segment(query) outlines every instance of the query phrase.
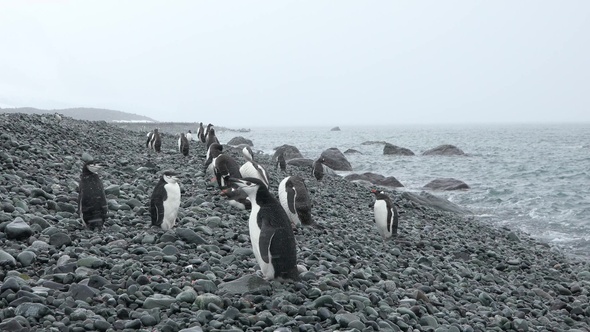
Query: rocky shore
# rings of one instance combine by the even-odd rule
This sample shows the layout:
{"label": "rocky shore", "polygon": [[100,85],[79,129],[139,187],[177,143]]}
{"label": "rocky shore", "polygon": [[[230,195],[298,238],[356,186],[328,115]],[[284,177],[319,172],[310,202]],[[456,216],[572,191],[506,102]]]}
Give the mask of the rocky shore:
{"label": "rocky shore", "polygon": [[[370,204],[373,198],[369,187],[331,174],[318,183],[307,167],[289,166],[287,173],[304,177],[314,204],[312,212],[319,227],[296,230],[298,263],[307,268],[298,281],[265,281],[259,277],[248,234],[248,212],[231,207],[204,171],[205,147],[200,142],[192,141],[188,158],[178,152],[176,136],[163,135],[162,154],[148,153],[145,147],[145,135],[101,122],[78,121],[65,117],[59,120],[52,115],[1,114],[0,119],[0,331],[349,331],[590,331],[590,263],[570,259],[557,250],[522,233],[490,227],[462,214],[446,212],[423,204],[401,192],[387,189],[400,211],[399,237],[384,245],[375,228]],[[101,174],[109,205],[109,218],[101,232],[86,231],[76,213],[77,184],[84,159],[98,158],[108,165]],[[147,204],[161,170],[173,169],[181,174],[182,201],[177,225],[169,232],[151,227]],[[268,170],[273,192],[285,175],[273,167],[270,156],[259,154],[254,158]],[[241,163],[245,159],[228,147],[228,152]]]}

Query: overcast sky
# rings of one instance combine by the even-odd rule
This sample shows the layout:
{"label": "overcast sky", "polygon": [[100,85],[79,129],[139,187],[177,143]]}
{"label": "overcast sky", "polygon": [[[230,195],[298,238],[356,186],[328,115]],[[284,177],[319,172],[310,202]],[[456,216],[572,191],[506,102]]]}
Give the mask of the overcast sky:
{"label": "overcast sky", "polygon": [[109,1],[0,0],[0,106],[32,106],[40,108],[89,107],[105,108],[145,115],[159,121],[200,121],[228,126],[283,125],[327,125],[491,122],[571,122],[590,121],[590,0],[548,1],[345,1]]}

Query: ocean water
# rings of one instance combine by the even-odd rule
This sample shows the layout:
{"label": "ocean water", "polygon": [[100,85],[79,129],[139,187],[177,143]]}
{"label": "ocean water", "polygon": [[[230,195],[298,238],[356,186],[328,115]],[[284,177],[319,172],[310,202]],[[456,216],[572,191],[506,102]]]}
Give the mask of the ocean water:
{"label": "ocean water", "polygon": [[[316,159],[327,148],[335,147],[341,150],[355,149],[363,154],[346,154],[354,173],[372,172],[397,178],[405,187],[397,190],[420,192],[425,184],[437,178],[456,178],[467,183],[471,189],[460,191],[437,191],[431,192],[470,210],[482,222],[524,231],[534,237],[559,247],[569,254],[586,260],[590,259],[590,123],[582,124],[505,124],[483,125],[416,125],[381,127],[351,127],[341,126],[341,131],[330,131],[330,127],[291,128],[287,127],[265,128],[253,128],[249,133],[217,132],[219,139],[223,143],[236,136],[242,136],[253,141],[255,149],[273,155],[275,147],[285,144],[295,145],[305,158]],[[452,144],[463,150],[468,156],[462,157],[422,156],[422,152],[443,144]],[[416,156],[383,156],[383,145],[367,145],[362,143],[369,141],[383,141],[412,150]]]}

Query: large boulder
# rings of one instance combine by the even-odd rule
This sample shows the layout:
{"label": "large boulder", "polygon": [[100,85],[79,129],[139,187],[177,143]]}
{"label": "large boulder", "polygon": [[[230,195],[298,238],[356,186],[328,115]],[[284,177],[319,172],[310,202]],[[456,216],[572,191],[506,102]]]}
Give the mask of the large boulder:
{"label": "large boulder", "polygon": [[334,127],[330,130],[333,131],[341,131],[341,129],[337,126],[335,127]]}
{"label": "large boulder", "polygon": [[320,156],[324,158],[323,164],[333,170],[338,171],[352,171],[352,167],[350,163],[346,158],[342,152],[337,148],[330,148],[323,151]]}
{"label": "large boulder", "polygon": [[344,179],[351,181],[367,181],[373,184],[382,186],[391,187],[404,187],[396,178],[392,176],[388,177],[378,174],[370,172],[364,172],[366,173],[358,174],[354,173],[345,176]]}
{"label": "large boulder", "polygon": [[465,154],[462,150],[453,145],[447,144],[443,145],[441,145],[435,148],[423,152],[423,155],[433,155],[452,156],[464,156]]}
{"label": "large boulder", "polygon": [[345,149],[344,154],[361,154],[363,153],[355,149],[350,148],[346,150]]}
{"label": "large boulder", "polygon": [[232,146],[245,145],[243,144],[248,145],[252,147],[253,146],[253,142],[249,139],[247,139],[241,136],[238,136],[231,139],[226,144]]}
{"label": "large boulder", "polygon": [[444,198],[439,197],[431,194],[427,192],[421,192],[420,195],[408,192],[402,192],[401,197],[411,201],[418,205],[424,206],[439,210],[461,214],[468,214],[472,212],[463,208],[456,204],[451,202]]}
{"label": "large boulder", "polygon": [[314,162],[312,159],[306,158],[292,158],[294,159],[290,159],[286,162],[289,166],[290,165],[298,167],[312,167]]}
{"label": "large boulder", "polygon": [[275,152],[272,159],[274,163],[277,159],[278,155],[282,152],[286,161],[287,161],[291,159],[298,158],[303,158],[303,156],[300,152],[297,147],[291,145],[285,144],[276,148],[275,147]]}
{"label": "large boulder", "polygon": [[436,190],[458,190],[469,189],[469,186],[465,182],[452,178],[439,178],[429,182],[429,183],[424,186],[425,189]]}
{"label": "large boulder", "polygon": [[401,147],[388,143],[386,143],[383,149],[383,154],[386,155],[394,155],[411,156],[415,156],[414,152],[409,149]]}

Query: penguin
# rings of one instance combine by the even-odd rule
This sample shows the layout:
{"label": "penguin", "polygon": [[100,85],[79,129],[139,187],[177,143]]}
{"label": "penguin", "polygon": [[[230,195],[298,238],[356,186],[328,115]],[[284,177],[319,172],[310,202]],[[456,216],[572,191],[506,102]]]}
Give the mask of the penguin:
{"label": "penguin", "polygon": [[209,134],[210,130],[213,126],[210,122],[206,127],[204,131],[205,141],[205,143],[207,139]]}
{"label": "penguin", "polygon": [[147,135],[146,148],[151,149],[150,144],[151,141],[153,136],[153,131],[151,131],[147,133]]}
{"label": "penguin", "polygon": [[251,202],[247,194],[241,189],[231,187],[222,190],[220,194],[221,196],[225,196],[227,200],[230,205],[243,210],[251,210]]}
{"label": "penguin", "polygon": [[277,199],[272,195],[262,181],[256,178],[244,178],[240,179],[230,178],[230,182],[245,191],[252,204],[249,220],[249,232],[253,251],[257,262],[265,279],[270,280],[277,278],[299,280],[299,271],[296,262],[296,242],[288,216]]}
{"label": "penguin", "polygon": [[275,168],[280,168],[281,171],[286,172],[286,161],[284,156],[284,152],[280,152],[277,157],[277,162]]}
{"label": "penguin", "polygon": [[291,221],[292,228],[296,228],[301,225],[308,226],[315,225],[311,213],[311,202],[306,185],[305,184],[303,178],[296,176],[290,176],[283,179],[279,185],[278,190],[280,203]]}
{"label": "penguin", "polygon": [[222,145],[218,143],[212,143],[208,150],[205,165],[205,171],[209,173],[212,171],[220,189],[224,189],[228,186],[227,179],[228,177],[241,178],[240,167],[238,163],[232,157],[222,153],[223,149]]}
{"label": "penguin", "polygon": [[158,128],[155,128],[152,133],[152,135],[148,136],[148,139],[147,144],[150,149],[155,151],[159,153],[161,150],[161,139]]}
{"label": "penguin", "polygon": [[102,169],[102,164],[96,161],[86,161],[83,166],[79,184],[78,207],[78,212],[86,227],[92,230],[96,229],[101,230],[106,220],[108,210],[106,198],[103,184],[98,175],[98,170]]}
{"label": "penguin", "polygon": [[372,189],[371,191],[375,196],[376,199],[373,205],[374,211],[374,219],[379,233],[382,237],[384,244],[385,241],[393,236],[397,236],[398,222],[398,212],[388,195],[383,191]]}
{"label": "penguin", "polygon": [[256,163],[253,159],[253,152],[249,146],[245,146],[242,150],[242,152],[246,160],[246,161],[240,168],[240,174],[244,177],[252,177],[257,178],[264,182],[267,188],[269,187],[269,181],[267,173],[265,169],[260,164]]}
{"label": "penguin", "polygon": [[324,175],[323,162],[325,161],[324,157],[321,157],[314,161],[312,168],[312,175],[319,181],[321,181],[323,179]]}
{"label": "penguin", "polygon": [[211,127],[208,131],[208,133],[206,139],[206,144],[207,150],[211,144],[216,143],[220,143],[215,134],[215,130],[212,128]]}
{"label": "penguin", "polygon": [[193,140],[191,129],[190,131],[189,129],[186,135],[186,137],[189,143]]}
{"label": "penguin", "polygon": [[199,124],[199,127],[197,131],[197,139],[203,143],[206,143],[205,132],[205,128],[204,130],[203,124],[201,121]]}
{"label": "penguin", "polygon": [[180,133],[178,142],[179,150],[184,156],[188,156],[189,152],[189,141],[187,137],[184,133]]}
{"label": "penguin", "polygon": [[175,224],[179,207],[180,206],[181,194],[178,182],[178,173],[168,170],[163,172],[151,195],[150,204],[150,211],[152,226],[160,227],[164,230],[170,230]]}

